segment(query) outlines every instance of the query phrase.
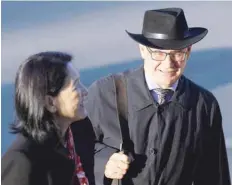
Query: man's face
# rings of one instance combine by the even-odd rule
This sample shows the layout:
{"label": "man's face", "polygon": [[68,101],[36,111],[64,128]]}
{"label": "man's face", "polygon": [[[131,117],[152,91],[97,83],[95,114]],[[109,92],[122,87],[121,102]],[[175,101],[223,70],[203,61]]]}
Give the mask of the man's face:
{"label": "man's face", "polygon": [[146,75],[150,77],[153,81],[161,87],[166,88],[170,87],[173,84],[178,80],[184,71],[185,66],[190,54],[191,48],[191,47],[186,48],[181,50],[162,50],[151,48],[145,47],[147,46],[140,45],[140,49],[141,55],[144,60],[144,68]]}

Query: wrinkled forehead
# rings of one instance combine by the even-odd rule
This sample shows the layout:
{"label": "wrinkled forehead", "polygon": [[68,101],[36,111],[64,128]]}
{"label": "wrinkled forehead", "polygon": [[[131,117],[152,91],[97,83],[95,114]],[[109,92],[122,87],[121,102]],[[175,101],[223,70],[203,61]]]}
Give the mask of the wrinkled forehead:
{"label": "wrinkled forehead", "polygon": [[80,73],[78,69],[74,66],[72,62],[68,62],[67,65],[68,76],[73,79],[81,78],[80,77]]}
{"label": "wrinkled forehead", "polygon": [[153,48],[148,48],[152,51],[159,51],[168,53],[173,52],[185,52],[189,49],[187,48],[186,48],[179,50],[165,50]]}

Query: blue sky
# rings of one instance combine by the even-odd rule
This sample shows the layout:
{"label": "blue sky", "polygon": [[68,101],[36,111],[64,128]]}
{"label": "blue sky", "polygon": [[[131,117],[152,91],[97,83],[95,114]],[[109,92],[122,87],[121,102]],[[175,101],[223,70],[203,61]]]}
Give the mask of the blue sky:
{"label": "blue sky", "polygon": [[[110,8],[119,6],[123,3],[119,2],[73,2],[61,2],[63,1],[57,2],[53,1],[47,2],[39,1],[41,2],[26,2],[28,1],[20,2],[10,2],[4,1],[6,2],[2,2],[2,26],[3,32],[11,29],[25,29],[25,27],[30,27],[33,23],[34,25],[48,23],[55,20],[62,19],[64,20],[76,15],[93,13],[95,11],[99,11]],[[127,4],[126,2],[122,4]]]}

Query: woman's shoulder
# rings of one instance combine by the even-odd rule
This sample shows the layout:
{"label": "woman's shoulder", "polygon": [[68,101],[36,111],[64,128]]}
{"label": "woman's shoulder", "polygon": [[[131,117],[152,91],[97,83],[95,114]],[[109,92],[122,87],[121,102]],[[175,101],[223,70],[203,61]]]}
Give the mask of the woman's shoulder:
{"label": "woman's shoulder", "polygon": [[36,164],[42,164],[42,157],[43,153],[40,147],[40,145],[35,142],[31,139],[20,134],[18,134],[15,140],[2,157],[1,173],[2,183],[3,185],[14,184],[30,184],[31,174],[33,174],[38,169],[38,165]]}
{"label": "woman's shoulder", "polygon": [[29,159],[23,152],[15,150],[10,150],[2,157],[1,174],[1,181],[3,185],[14,184],[29,184],[28,180],[32,171],[32,163]]}
{"label": "woman's shoulder", "polygon": [[20,152],[24,151],[28,151],[34,144],[35,146],[35,142],[33,141],[29,138],[21,134],[17,134],[15,139],[11,145],[8,149],[6,153],[6,154],[9,153],[19,152],[22,151]]}
{"label": "woman's shoulder", "polygon": [[22,170],[25,170],[26,167],[27,169],[31,167],[31,161],[30,159],[24,151],[19,149],[20,150],[16,150],[10,149],[12,150],[8,150],[2,157],[2,172],[7,171],[12,168],[14,167],[18,168]]}
{"label": "woman's shoulder", "polygon": [[2,157],[2,162],[7,161],[12,161],[10,160],[19,161],[23,161],[26,163],[27,160],[28,162],[29,163],[34,158],[33,155],[39,155],[37,154],[42,152],[40,152],[41,148],[40,145],[31,139],[22,135],[23,134],[18,134],[15,139],[14,141],[3,156]]}
{"label": "woman's shoulder", "polygon": [[30,141],[25,138],[22,136],[17,136],[14,142],[2,157],[2,161],[1,159],[2,165],[2,173],[1,171],[2,178],[4,182],[8,182],[8,178],[14,174],[18,173],[17,172],[21,174],[22,176],[30,172],[31,171],[32,163],[29,156],[27,155],[27,151],[30,144]]}

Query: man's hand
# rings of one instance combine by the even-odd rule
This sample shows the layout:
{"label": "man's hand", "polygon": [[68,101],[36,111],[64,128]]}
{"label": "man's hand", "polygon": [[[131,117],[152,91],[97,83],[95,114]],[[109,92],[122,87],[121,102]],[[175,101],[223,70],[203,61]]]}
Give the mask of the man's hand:
{"label": "man's hand", "polygon": [[124,154],[121,152],[117,153],[114,153],[109,159],[106,165],[105,170],[105,175],[107,178],[114,179],[122,179],[123,177],[126,173],[129,167],[129,160],[128,156]]}

